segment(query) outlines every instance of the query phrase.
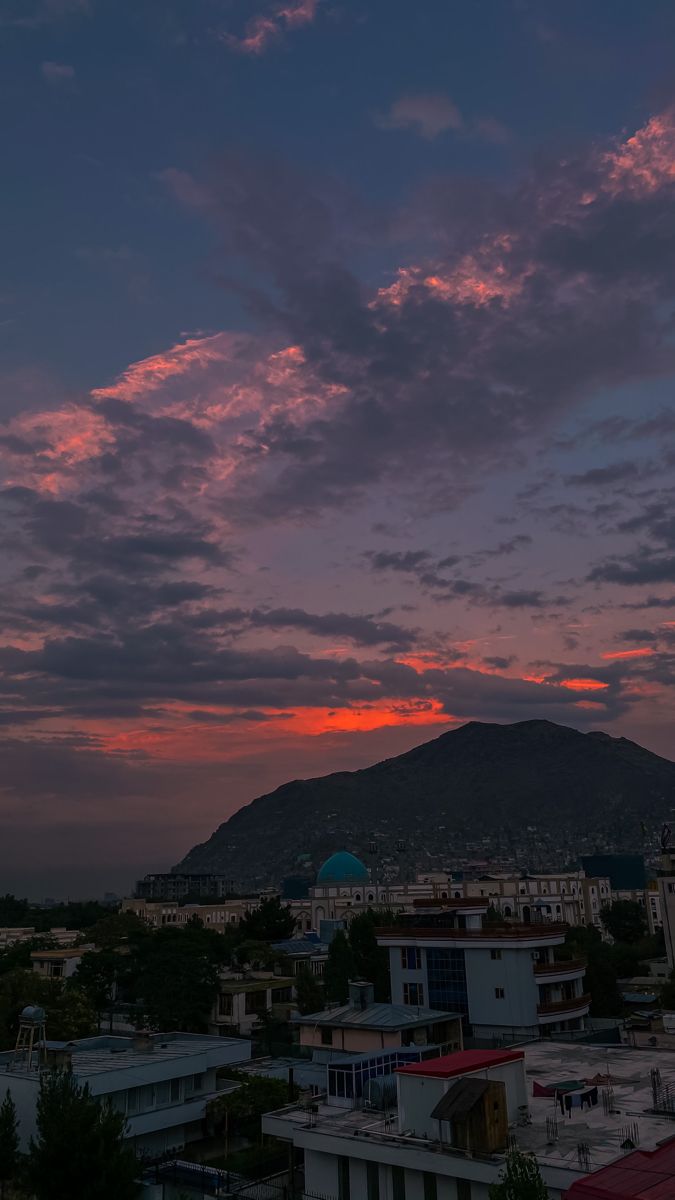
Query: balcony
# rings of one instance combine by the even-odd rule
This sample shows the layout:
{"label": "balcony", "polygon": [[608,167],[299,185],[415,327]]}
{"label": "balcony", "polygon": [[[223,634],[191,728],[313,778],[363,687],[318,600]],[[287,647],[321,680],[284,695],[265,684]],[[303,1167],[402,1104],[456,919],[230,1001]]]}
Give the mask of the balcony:
{"label": "balcony", "polygon": [[587,960],[582,958],[573,960],[534,964],[534,972],[538,982],[560,982],[583,975],[587,966]]}
{"label": "balcony", "polygon": [[441,939],[469,941],[537,941],[552,942],[565,937],[569,929],[569,924],[560,922],[524,924],[515,922],[511,924],[489,924],[477,929],[457,928],[445,925],[420,927],[414,926],[399,926],[376,929],[376,936],[381,943],[410,944],[418,940],[437,940]]}
{"label": "balcony", "polygon": [[585,993],[578,996],[548,1003],[538,1004],[537,1009],[538,1017],[543,1018],[551,1017],[555,1018],[559,1017],[563,1018],[580,1010],[587,1010],[590,1005],[591,999],[590,994]]}

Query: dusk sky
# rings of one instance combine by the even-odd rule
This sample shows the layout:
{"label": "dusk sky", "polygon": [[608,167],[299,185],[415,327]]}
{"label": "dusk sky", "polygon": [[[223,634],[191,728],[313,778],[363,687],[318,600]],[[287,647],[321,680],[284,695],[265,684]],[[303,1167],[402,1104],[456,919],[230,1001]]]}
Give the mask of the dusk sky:
{"label": "dusk sky", "polygon": [[665,0],[129,0],[0,0],[0,50],[4,93],[0,409],[2,644],[0,648],[0,888],[37,897],[122,890],[147,869],[166,869],[243,803],[289,779],[366,766],[470,720],[543,719],[629,737],[672,759],[675,706],[675,5]]}

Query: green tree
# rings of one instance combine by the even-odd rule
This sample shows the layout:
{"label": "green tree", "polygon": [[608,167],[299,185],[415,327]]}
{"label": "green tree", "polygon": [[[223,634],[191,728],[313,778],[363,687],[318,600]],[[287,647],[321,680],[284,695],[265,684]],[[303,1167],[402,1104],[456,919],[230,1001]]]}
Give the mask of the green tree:
{"label": "green tree", "polygon": [[295,982],[297,1006],[300,1014],[304,1015],[321,1011],[324,1006],[324,995],[323,988],[307,966],[303,965],[298,970]]}
{"label": "green tree", "polygon": [[58,1040],[69,1040],[80,1037],[90,1036],[99,1031],[96,1013],[85,994],[69,981],[65,984],[62,980],[45,978],[31,971],[15,970],[0,976],[0,1044],[4,1049],[13,1046],[17,1035],[20,1013],[26,1005],[35,1004],[46,1008],[48,1036]]}
{"label": "green tree", "polygon": [[617,974],[612,957],[613,947],[608,946],[603,940],[598,930],[591,926],[578,926],[572,928],[568,934],[565,944],[556,954],[559,959],[587,958],[587,965],[584,980],[584,987],[591,997],[591,1015],[595,1017],[615,1017],[621,1015],[623,1006],[617,983]]}
{"label": "green tree", "polygon": [[532,1155],[516,1150],[507,1155],[505,1166],[500,1173],[499,1182],[489,1186],[489,1200],[548,1200],[548,1191],[542,1178],[536,1158]]}
{"label": "green tree", "polygon": [[101,1020],[101,1014],[105,1011],[112,1013],[112,1008],[118,994],[119,983],[128,975],[128,964],[126,958],[113,949],[103,949],[99,951],[84,953],[73,978],[73,984],[85,994],[89,1002],[96,1011],[99,1025]]}
{"label": "green tree", "polygon": [[129,940],[140,936],[147,935],[147,926],[132,912],[128,911],[107,913],[87,929],[85,941],[101,948],[110,949],[127,944]]}
{"label": "green tree", "polygon": [[30,912],[30,907],[27,900],[23,899],[18,899],[13,895],[8,893],[0,898],[0,926],[5,927],[12,927],[23,926],[34,923],[27,920]]}
{"label": "green tree", "polygon": [[69,1072],[49,1072],[42,1075],[37,1105],[37,1139],[31,1139],[27,1171],[28,1187],[37,1200],[112,1200],[133,1200],[139,1194],[139,1164],[132,1149],[124,1140],[126,1117],[90,1095],[88,1086],[80,1087]]}
{"label": "green tree", "polygon": [[670,1012],[675,1011],[675,971],[671,971],[667,981],[662,985],[660,993],[660,1001],[662,1009]]}
{"label": "green tree", "polygon": [[292,937],[295,931],[295,919],[288,905],[282,905],[278,897],[269,897],[262,900],[258,907],[252,911],[244,915],[239,925],[239,930],[242,940],[250,940],[270,943],[287,939]]}
{"label": "green tree", "polygon": [[18,1162],[19,1139],[18,1134],[18,1124],[15,1106],[8,1088],[4,1100],[0,1106],[0,1197],[4,1197],[7,1183],[11,1182],[16,1173]]}
{"label": "green tree", "polygon": [[165,928],[142,940],[135,949],[133,967],[136,995],[143,1005],[148,1022],[155,1029],[167,1031],[175,1030],[195,1032],[202,1032],[206,1029],[209,1015],[216,997],[220,969],[224,962],[225,944],[221,934],[190,924],[181,930]]}
{"label": "green tree", "polygon": [[644,938],[647,932],[647,923],[643,907],[634,901],[626,900],[619,900],[603,907],[600,912],[600,917],[603,925],[615,942],[624,943],[631,945],[639,942]]}
{"label": "green tree", "polygon": [[338,931],[331,941],[324,976],[325,993],[328,1000],[343,1004],[347,1003],[349,994],[349,981],[355,978],[356,972],[353,952],[347,937],[344,932]]}
{"label": "green tree", "polygon": [[355,977],[370,981],[374,986],[375,1001],[387,1003],[390,999],[389,955],[387,950],[378,945],[375,930],[381,923],[381,917],[371,909],[354,916],[349,926],[348,937],[354,960]]}

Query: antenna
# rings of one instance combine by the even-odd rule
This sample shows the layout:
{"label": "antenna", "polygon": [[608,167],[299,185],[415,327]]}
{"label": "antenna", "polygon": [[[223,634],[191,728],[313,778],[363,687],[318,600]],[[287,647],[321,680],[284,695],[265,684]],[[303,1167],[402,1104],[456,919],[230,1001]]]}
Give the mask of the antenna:
{"label": "antenna", "polygon": [[35,1069],[39,1071],[46,1061],[46,1014],[43,1008],[31,1005],[24,1008],[20,1014],[17,1038],[10,1066],[10,1070],[22,1068],[29,1072]]}

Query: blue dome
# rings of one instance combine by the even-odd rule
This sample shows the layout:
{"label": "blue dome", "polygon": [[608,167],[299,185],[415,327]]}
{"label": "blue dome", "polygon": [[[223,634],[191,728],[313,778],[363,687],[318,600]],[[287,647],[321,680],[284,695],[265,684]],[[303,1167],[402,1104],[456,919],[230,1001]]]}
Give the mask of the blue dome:
{"label": "blue dome", "polygon": [[317,884],[369,884],[369,872],[365,865],[352,854],[346,851],[338,851],[329,858],[321,867],[317,875]]}

